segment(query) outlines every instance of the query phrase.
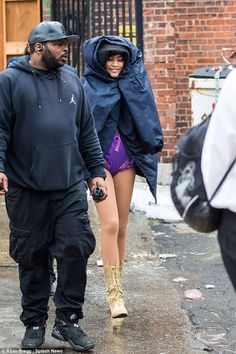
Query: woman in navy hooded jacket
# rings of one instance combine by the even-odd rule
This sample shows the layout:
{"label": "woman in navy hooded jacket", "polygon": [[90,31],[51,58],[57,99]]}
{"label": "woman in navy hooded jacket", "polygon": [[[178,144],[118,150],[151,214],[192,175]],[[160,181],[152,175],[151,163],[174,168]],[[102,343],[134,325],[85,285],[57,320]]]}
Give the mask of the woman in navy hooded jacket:
{"label": "woman in navy hooded jacket", "polygon": [[84,45],[85,70],[83,80],[84,87],[90,101],[95,120],[95,124],[104,156],[106,165],[108,196],[104,201],[96,204],[101,224],[101,249],[105,279],[107,287],[107,300],[112,317],[124,317],[128,314],[125,306],[121,281],[125,256],[126,233],[130,203],[136,174],[144,176],[156,201],[157,167],[157,152],[161,151],[163,147],[162,132],[154,98],[146,71],[143,64],[142,55],[139,49],[126,39],[118,36],[102,36],[87,40]]}

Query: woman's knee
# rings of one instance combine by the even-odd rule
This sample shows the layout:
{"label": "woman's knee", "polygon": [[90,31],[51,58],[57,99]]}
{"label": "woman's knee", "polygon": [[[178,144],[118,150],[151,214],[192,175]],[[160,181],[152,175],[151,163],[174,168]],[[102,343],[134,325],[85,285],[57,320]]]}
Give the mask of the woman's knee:
{"label": "woman's knee", "polygon": [[106,222],[101,225],[102,231],[104,233],[114,235],[118,235],[119,229],[119,221],[117,220],[110,220]]}

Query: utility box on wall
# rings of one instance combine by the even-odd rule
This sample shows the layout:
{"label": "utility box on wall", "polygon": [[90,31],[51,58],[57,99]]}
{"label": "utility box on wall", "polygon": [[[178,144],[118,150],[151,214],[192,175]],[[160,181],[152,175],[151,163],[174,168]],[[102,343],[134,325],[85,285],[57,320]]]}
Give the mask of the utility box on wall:
{"label": "utility box on wall", "polygon": [[31,29],[40,22],[40,0],[1,0],[0,17],[0,70],[3,70],[11,57],[22,55],[26,46],[28,35]]}
{"label": "utility box on wall", "polygon": [[201,68],[194,71],[189,77],[189,87],[191,91],[192,120],[192,125],[195,125],[199,123],[211,112],[215,105],[220,91],[223,85],[225,79],[231,70],[227,67],[220,66],[213,68]]}

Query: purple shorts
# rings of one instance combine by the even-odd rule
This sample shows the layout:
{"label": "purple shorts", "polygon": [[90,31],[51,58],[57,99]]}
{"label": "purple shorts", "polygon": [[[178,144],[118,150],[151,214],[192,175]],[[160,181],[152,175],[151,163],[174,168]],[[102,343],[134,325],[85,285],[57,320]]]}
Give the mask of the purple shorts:
{"label": "purple shorts", "polygon": [[135,165],[134,161],[130,158],[122,142],[119,132],[116,132],[109,149],[105,157],[105,167],[111,174],[113,176],[119,172],[134,167]]}

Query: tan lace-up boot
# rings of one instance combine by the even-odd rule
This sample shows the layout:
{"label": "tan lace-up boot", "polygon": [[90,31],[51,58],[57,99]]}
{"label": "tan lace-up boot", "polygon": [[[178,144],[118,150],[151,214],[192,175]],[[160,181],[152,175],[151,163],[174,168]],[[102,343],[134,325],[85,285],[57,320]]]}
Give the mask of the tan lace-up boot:
{"label": "tan lace-up boot", "polygon": [[104,268],[104,272],[107,289],[106,293],[106,297],[110,310],[112,319],[113,318],[122,317],[126,317],[128,314],[126,307],[125,309],[123,292],[120,279],[120,270],[118,266],[105,266]]}
{"label": "tan lace-up boot", "polygon": [[123,293],[123,278],[124,266],[124,262],[123,262],[117,267],[117,271],[118,285],[119,287],[121,292]]}
{"label": "tan lace-up boot", "polygon": [[124,270],[124,262],[120,262],[122,263],[118,266],[119,275],[122,280],[122,278]]}

